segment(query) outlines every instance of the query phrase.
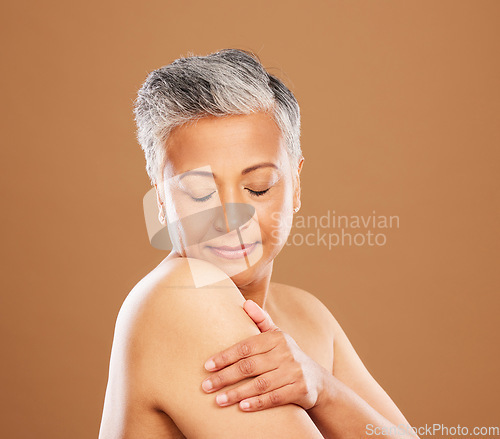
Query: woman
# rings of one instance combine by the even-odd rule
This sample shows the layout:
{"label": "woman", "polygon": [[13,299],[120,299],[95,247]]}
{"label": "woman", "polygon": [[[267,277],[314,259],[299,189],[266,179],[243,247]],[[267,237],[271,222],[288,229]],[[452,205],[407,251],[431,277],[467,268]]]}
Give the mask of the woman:
{"label": "woman", "polygon": [[[395,427],[409,425],[392,400],[369,374],[334,317],[320,301],[304,290],[271,281],[274,260],[289,236],[293,215],[300,207],[300,174],[304,161],[300,146],[300,111],[295,97],[280,80],[267,73],[254,54],[233,48],[208,55],[184,57],[151,73],[140,90],[135,107],[138,139],[145,152],[148,174],[157,191],[160,220],[168,226],[175,250],[134,287],[122,305],[116,324],[100,434],[100,438],[317,438],[381,436],[400,437],[404,434]],[[407,437],[417,437],[409,429]]]}

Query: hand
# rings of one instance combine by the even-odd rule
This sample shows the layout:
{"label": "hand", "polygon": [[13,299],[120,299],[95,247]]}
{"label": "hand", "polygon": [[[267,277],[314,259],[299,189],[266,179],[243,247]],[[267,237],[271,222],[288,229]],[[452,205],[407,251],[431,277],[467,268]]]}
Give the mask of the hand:
{"label": "hand", "polygon": [[250,299],[244,303],[244,309],[261,330],[261,334],[250,337],[211,357],[205,364],[205,368],[213,373],[201,384],[204,391],[211,393],[246,378],[255,376],[256,378],[217,396],[216,401],[221,406],[228,406],[238,402],[241,409],[249,412],[292,403],[296,404],[308,410],[317,405],[324,387],[326,369],[319,365],[301,350],[291,336],[280,330],[273,322],[269,315]]}

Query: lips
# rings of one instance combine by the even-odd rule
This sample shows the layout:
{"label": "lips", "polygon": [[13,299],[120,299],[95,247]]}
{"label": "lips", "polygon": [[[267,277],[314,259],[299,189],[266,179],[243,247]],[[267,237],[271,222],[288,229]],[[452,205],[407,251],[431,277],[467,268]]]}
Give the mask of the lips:
{"label": "lips", "polygon": [[255,244],[256,243],[250,243],[248,244],[241,244],[233,247],[227,246],[210,246],[210,247],[224,251],[233,251],[240,250],[243,248],[248,248]]}
{"label": "lips", "polygon": [[207,247],[216,255],[223,258],[228,259],[236,259],[241,258],[247,256],[254,250],[258,243],[259,242],[255,242],[250,244],[242,244],[234,247],[228,246],[217,246],[219,247],[211,246]]}

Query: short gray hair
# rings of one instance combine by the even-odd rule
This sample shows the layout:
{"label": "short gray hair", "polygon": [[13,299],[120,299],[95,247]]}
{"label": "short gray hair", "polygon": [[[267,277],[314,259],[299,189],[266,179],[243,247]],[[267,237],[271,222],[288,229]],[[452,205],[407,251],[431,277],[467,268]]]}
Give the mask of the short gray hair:
{"label": "short gray hair", "polygon": [[249,114],[261,111],[271,114],[281,131],[292,163],[297,166],[301,157],[300,134],[300,108],[294,95],[278,78],[267,72],[256,55],[252,52],[240,49],[224,49],[205,56],[188,55],[177,59],[170,64],[149,73],[134,102],[134,112],[137,128],[136,135],[146,158],[146,170],[153,186],[161,176],[165,158],[165,146],[169,133],[176,127],[209,115],[219,116]]}

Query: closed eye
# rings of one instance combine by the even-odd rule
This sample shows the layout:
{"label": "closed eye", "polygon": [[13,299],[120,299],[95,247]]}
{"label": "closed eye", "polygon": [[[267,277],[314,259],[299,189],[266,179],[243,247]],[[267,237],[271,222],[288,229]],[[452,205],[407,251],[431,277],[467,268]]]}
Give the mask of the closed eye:
{"label": "closed eye", "polygon": [[213,191],[213,192],[209,194],[206,196],[199,198],[193,197],[191,196],[192,199],[196,202],[203,202],[209,200],[211,197],[216,191]]}
{"label": "closed eye", "polygon": [[256,196],[261,196],[268,192],[271,189],[269,188],[265,190],[259,191],[254,191],[250,189],[246,188],[251,194],[251,195]]}
{"label": "closed eye", "polygon": [[[266,189],[261,191],[256,191],[246,188],[250,193],[253,196],[258,197],[263,195],[268,192],[271,188]],[[190,197],[196,202],[204,202],[209,200],[216,191],[214,191],[206,196],[199,198],[194,197]]]}

